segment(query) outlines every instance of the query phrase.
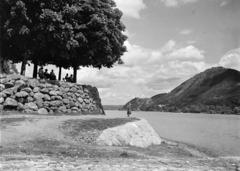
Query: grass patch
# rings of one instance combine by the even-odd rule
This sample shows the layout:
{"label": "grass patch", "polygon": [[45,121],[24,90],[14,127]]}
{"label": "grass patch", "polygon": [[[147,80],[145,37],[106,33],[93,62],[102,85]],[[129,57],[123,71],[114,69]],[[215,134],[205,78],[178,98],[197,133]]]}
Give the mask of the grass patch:
{"label": "grass patch", "polygon": [[27,121],[25,120],[30,121],[31,121],[33,120],[28,118],[22,117],[18,117],[20,118],[0,118],[0,128],[6,128],[7,125],[16,125],[20,122]]}
{"label": "grass patch", "polygon": [[129,122],[131,122],[139,120],[138,118],[120,118],[108,119],[104,119],[98,118],[100,119],[94,119],[84,120],[80,119],[76,120],[68,120],[63,123],[62,127],[73,127],[76,132],[78,132],[82,130],[87,130],[89,131],[94,130],[98,130],[100,131],[105,130],[105,129],[114,127],[125,124]]}
{"label": "grass patch", "polygon": [[65,121],[59,128],[63,133],[66,136],[71,137],[71,139],[81,144],[96,144],[97,137],[100,135],[103,130],[117,126],[122,125],[126,123],[139,120],[140,119],[134,118],[122,118],[106,119],[96,118],[98,119],[93,119],[85,120],[81,119],[73,120],[73,119]]}

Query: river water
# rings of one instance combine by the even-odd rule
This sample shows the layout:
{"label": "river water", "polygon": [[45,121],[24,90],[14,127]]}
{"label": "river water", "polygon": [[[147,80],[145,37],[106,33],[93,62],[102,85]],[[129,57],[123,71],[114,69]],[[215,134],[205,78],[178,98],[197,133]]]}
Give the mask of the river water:
{"label": "river water", "polygon": [[[182,142],[193,145],[197,146],[197,147],[206,149],[211,152],[221,156],[240,156],[240,115],[225,115],[197,114],[170,113],[161,112],[133,112],[132,117],[139,117],[147,119],[148,121],[158,133],[161,137],[176,141]],[[126,111],[106,111],[106,115],[112,117],[126,117]]]}

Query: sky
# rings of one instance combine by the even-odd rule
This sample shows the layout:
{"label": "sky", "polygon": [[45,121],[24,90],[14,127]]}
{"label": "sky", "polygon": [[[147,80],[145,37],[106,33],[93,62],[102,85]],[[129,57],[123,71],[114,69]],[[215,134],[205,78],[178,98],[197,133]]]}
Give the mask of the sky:
{"label": "sky", "polygon": [[[100,70],[92,68],[81,68],[78,72],[78,83],[83,84],[89,84],[97,87],[104,105],[120,105],[124,104],[135,97],[150,97],[157,94],[168,92],[184,81],[208,68],[216,66],[222,66],[235,69],[240,70],[240,0],[115,0],[117,6],[123,13],[122,21],[126,27],[125,34],[129,37],[125,44],[128,50],[122,57],[124,65],[114,65],[112,69],[104,68]],[[27,76],[32,72],[32,67],[28,67]],[[50,65],[49,69],[55,69],[56,73],[59,71]],[[63,74],[72,72],[64,70]]]}

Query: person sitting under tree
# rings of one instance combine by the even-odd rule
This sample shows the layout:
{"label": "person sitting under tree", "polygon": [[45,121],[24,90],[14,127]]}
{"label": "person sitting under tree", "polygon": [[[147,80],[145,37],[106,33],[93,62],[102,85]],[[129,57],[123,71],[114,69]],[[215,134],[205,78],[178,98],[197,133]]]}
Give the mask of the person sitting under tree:
{"label": "person sitting under tree", "polygon": [[56,80],[56,76],[53,70],[51,70],[51,73],[49,75],[49,79],[52,80]]}
{"label": "person sitting under tree", "polygon": [[43,67],[40,67],[39,72],[38,70],[38,75],[40,79],[44,79],[44,74]]}
{"label": "person sitting under tree", "polygon": [[73,79],[73,75],[71,74],[69,78],[69,82],[73,83],[74,82]]}
{"label": "person sitting under tree", "polygon": [[45,69],[44,76],[45,79],[49,79],[49,76],[48,69]]}
{"label": "person sitting under tree", "polygon": [[68,82],[69,82],[69,77],[68,73],[67,73],[64,78],[65,81]]}

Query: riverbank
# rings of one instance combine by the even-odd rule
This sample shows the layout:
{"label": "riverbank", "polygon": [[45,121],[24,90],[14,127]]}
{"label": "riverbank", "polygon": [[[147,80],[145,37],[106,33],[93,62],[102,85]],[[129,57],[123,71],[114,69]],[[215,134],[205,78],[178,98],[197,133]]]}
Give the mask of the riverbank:
{"label": "riverbank", "polygon": [[38,170],[52,170],[56,169],[61,170],[134,170],[214,170],[236,170],[239,158],[221,158],[210,156],[190,146],[181,143],[163,140],[161,145],[150,146],[146,148],[133,147],[129,146],[101,146],[96,144],[96,138],[100,135],[102,131],[110,127],[113,127],[138,120],[137,118],[109,118],[105,116],[73,116],[67,115],[60,116],[32,115],[17,114],[13,115],[1,115],[0,120],[1,137],[0,156],[0,170]]}

